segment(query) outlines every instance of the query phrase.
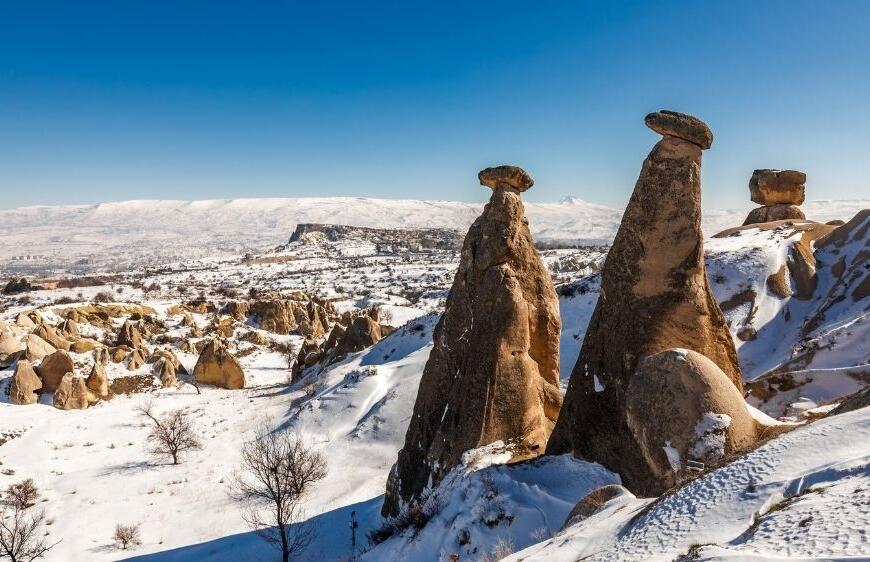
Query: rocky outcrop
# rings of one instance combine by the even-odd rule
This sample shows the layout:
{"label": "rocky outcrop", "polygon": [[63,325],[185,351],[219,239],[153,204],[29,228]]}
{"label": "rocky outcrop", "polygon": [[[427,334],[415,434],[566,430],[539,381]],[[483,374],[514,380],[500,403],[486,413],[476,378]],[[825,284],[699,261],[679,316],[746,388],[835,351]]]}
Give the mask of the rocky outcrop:
{"label": "rocky outcrop", "polygon": [[84,378],[76,376],[71,373],[67,373],[63,377],[54,393],[53,403],[55,407],[63,410],[80,409],[85,409],[96,400],[93,394],[89,392]]}
{"label": "rocky outcrop", "polygon": [[10,365],[25,349],[26,345],[15,336],[11,330],[0,331],[0,366]]}
{"label": "rocky outcrop", "polygon": [[377,343],[382,337],[381,327],[377,320],[366,314],[354,318],[338,340],[335,347],[334,356],[339,356],[360,351]]}
{"label": "rocky outcrop", "polygon": [[36,335],[54,347],[54,348],[69,351],[71,344],[55,327],[41,323],[32,333]]}
{"label": "rocky outcrop", "polygon": [[143,366],[147,362],[142,348],[134,348],[130,353],[127,359],[127,370],[132,371],[137,370]]}
{"label": "rocky outcrop", "polygon": [[483,170],[479,175],[480,182],[494,191],[481,216],[472,225],[464,241],[460,262],[443,314],[434,332],[434,345],[424,370],[405,442],[389,477],[383,515],[396,515],[404,505],[414,502],[428,486],[437,484],[449,470],[460,463],[463,452],[501,440],[511,447],[515,460],[540,455],[557,417],[561,400],[558,386],[560,321],[557,297],[547,270],[534,247],[520,194],[532,186],[532,179],[520,168],[504,166]]}
{"label": "rocky outcrop", "polygon": [[9,389],[9,397],[12,402],[16,404],[24,405],[36,403],[38,399],[36,392],[42,388],[42,382],[34,370],[29,361],[23,359],[18,361]]}
{"label": "rocky outcrop", "polygon": [[133,349],[141,348],[143,344],[143,338],[139,329],[135,323],[128,320],[124,322],[117,336],[117,346],[126,346]]}
{"label": "rocky outcrop", "polygon": [[73,361],[67,352],[63,350],[58,350],[46,357],[35,369],[42,381],[44,390],[49,392],[53,391],[57,388],[65,374],[74,372],[75,368]]}
{"label": "rocky outcrop", "polygon": [[725,373],[711,360],[696,352],[683,349],[670,349],[648,356],[641,360],[627,387],[625,399],[627,424],[643,460],[645,470],[632,470],[636,474],[644,474],[643,479],[633,478],[634,487],[650,495],[658,495],[692,475],[695,471],[721,463],[725,457],[750,448],[757,441],[759,429],[747,408],[741,393]]}
{"label": "rocky outcrop", "polygon": [[30,334],[25,337],[25,358],[32,362],[40,361],[45,357],[55,352],[56,348],[35,334]]}
{"label": "rocky outcrop", "polygon": [[752,210],[743,225],[758,224],[781,220],[806,220],[805,216],[799,207],[805,200],[805,188],[806,176],[803,172],[792,170],[759,169],[754,171],[749,183],[751,200],[762,206]]}
{"label": "rocky outcrop", "polygon": [[643,492],[652,477],[627,422],[625,398],[627,386],[641,358],[672,348],[691,349],[713,360],[737,389],[741,388],[741,375],[733,342],[723,314],[712,295],[706,274],[700,221],[701,217],[700,192],[701,151],[713,141],[705,124],[693,117],[664,112],[645,121],[658,124],[655,130],[666,133],[646,159],[601,274],[601,291],[577,361],[574,367],[558,422],[547,446],[548,454],[572,453],[587,460],[598,462],[619,473],[630,490]]}
{"label": "rocky outcrop", "polygon": [[193,374],[197,382],[216,386],[227,389],[240,389],[245,387],[245,374],[237,359],[231,354],[219,340],[213,339],[203,349],[196,364]]}
{"label": "rocky outcrop", "polygon": [[108,398],[109,392],[108,379],[105,370],[99,363],[95,363],[86,381],[86,387],[92,394],[99,398],[104,399]]}
{"label": "rocky outcrop", "polygon": [[177,385],[177,369],[175,364],[168,358],[164,357],[159,360],[155,363],[154,370],[155,374],[159,377],[163,387],[171,387]]}

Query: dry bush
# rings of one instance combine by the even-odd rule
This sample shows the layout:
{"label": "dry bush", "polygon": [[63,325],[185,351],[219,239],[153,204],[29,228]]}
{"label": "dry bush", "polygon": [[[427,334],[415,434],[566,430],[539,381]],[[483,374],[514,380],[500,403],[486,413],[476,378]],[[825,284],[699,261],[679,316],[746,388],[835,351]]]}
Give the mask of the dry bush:
{"label": "dry bush", "polygon": [[196,430],[193,421],[187,413],[182,410],[174,410],[161,417],[157,417],[152,411],[152,405],[141,406],[138,411],[152,422],[152,429],[146,439],[152,444],[150,452],[158,456],[167,456],[172,459],[173,466],[179,464],[181,453],[203,448],[196,435]]}
{"label": "dry bush", "polygon": [[491,553],[485,553],[480,557],[480,562],[496,562],[505,558],[514,553],[514,546],[512,542],[509,538],[500,537],[495,544],[490,552]]}
{"label": "dry bush", "polygon": [[45,533],[46,518],[43,510],[31,509],[39,495],[38,490],[31,479],[26,479],[7,488],[3,502],[0,506],[0,559],[7,558],[13,562],[29,562],[41,557],[58,543],[48,544],[45,539]]}
{"label": "dry bush", "polygon": [[327,469],[325,460],[321,454],[309,448],[300,436],[286,431],[273,431],[263,425],[252,439],[243,445],[241,471],[235,475],[230,494],[237,500],[246,504],[245,519],[254,531],[264,540],[282,553],[282,561],[289,562],[291,554],[302,552],[316,538],[316,530],[311,523],[305,522],[302,510],[302,500],[308,494],[315,483],[325,477]]}
{"label": "dry bush", "polygon": [[40,494],[32,479],[29,478],[17,483],[9,485],[6,490],[4,499],[6,503],[21,509],[26,509],[34,505]]}
{"label": "dry bush", "polygon": [[140,524],[127,525],[117,524],[112,538],[115,542],[117,546],[123,550],[141,545]]}

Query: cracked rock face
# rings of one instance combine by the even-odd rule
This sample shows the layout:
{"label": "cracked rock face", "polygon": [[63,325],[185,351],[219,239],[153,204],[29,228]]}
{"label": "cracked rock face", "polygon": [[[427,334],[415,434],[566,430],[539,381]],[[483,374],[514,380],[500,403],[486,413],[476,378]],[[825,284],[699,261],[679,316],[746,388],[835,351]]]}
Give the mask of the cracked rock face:
{"label": "cracked rock face", "polygon": [[480,183],[493,189],[492,198],[465,238],[461,259],[444,312],[435,330],[433,349],[425,368],[404,445],[391,472],[382,514],[395,516],[403,506],[418,499],[429,485],[436,485],[449,470],[460,463],[463,452],[501,440],[512,445],[515,458],[531,458],[542,453],[560,408],[558,348],[560,329],[558,301],[548,272],[534,247],[519,192],[533,185],[530,177],[519,167],[501,167],[480,172]]}
{"label": "cracked rock face", "polygon": [[562,411],[547,447],[548,454],[574,453],[578,457],[598,462],[621,474],[624,484],[634,492],[645,493],[650,474],[627,424],[625,412],[625,389],[641,358],[673,347],[697,351],[713,361],[739,390],[742,381],[735,348],[723,315],[711,292],[705,270],[702,239],[700,193],[701,145],[678,137],[675,133],[703,140],[708,127],[694,117],[681,115],[676,125],[666,120],[667,128],[647,117],[647,124],[654,130],[667,133],[647,157],[602,271],[601,295],[592,316],[579,358],[572,372]]}

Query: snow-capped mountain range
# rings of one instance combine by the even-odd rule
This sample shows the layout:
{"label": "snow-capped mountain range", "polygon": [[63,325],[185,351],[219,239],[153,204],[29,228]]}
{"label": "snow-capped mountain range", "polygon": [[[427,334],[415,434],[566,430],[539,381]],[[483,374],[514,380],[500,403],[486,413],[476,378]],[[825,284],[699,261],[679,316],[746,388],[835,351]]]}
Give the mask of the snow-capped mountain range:
{"label": "snow-capped mountain range", "polygon": [[[376,227],[432,227],[466,229],[481,212],[483,203],[447,201],[333,197],[329,198],[251,198],[190,201],[176,200],[138,200],[91,205],[37,206],[0,210],[0,271],[12,263],[39,263],[50,266],[68,266],[87,259],[86,268],[95,269],[150,265],[210,256],[230,255],[267,249],[286,242],[297,223],[326,223]],[[567,197],[557,203],[525,203],[533,235],[540,241],[561,240],[584,244],[607,243],[619,227],[622,210],[586,202],[574,197]],[[823,222],[835,219],[847,220],[860,209],[870,207],[870,199],[834,201],[810,201],[802,207],[809,218]],[[741,224],[749,209],[707,210],[704,219],[705,234],[711,235],[725,228]]]}

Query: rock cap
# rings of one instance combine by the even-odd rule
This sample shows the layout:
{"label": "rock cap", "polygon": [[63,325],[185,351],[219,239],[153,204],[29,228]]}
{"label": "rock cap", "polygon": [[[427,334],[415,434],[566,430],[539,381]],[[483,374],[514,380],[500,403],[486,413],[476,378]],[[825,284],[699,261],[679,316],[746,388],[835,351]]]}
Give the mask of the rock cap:
{"label": "rock cap", "polygon": [[749,182],[751,201],[761,205],[771,205],[780,204],[799,205],[803,203],[805,198],[805,190],[806,174],[800,171],[794,170],[758,169],[753,172]]}
{"label": "rock cap", "polygon": [[520,167],[507,165],[487,168],[479,172],[478,177],[480,184],[489,187],[494,190],[500,186],[507,186],[520,192],[524,192],[533,186],[534,182],[530,175]]}
{"label": "rock cap", "polygon": [[645,124],[654,131],[662,135],[676,137],[692,143],[703,149],[709,149],[713,141],[713,135],[706,123],[693,116],[669,110],[662,110],[649,114],[645,118]]}

